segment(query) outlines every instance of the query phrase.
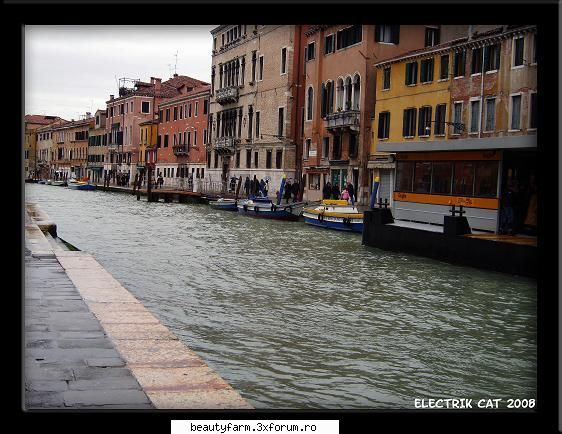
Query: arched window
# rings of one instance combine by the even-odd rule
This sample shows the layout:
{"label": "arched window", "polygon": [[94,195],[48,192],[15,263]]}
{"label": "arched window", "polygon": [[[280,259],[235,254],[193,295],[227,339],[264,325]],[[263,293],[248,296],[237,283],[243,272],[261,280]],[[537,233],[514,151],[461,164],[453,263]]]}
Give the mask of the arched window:
{"label": "arched window", "polygon": [[338,78],[337,85],[337,109],[339,110],[343,110],[344,92],[344,85],[343,80],[342,78]]}
{"label": "arched window", "polygon": [[346,111],[351,109],[352,107],[352,84],[351,77],[348,76],[345,81],[345,103],[344,110]]}
{"label": "arched window", "polygon": [[307,94],[307,120],[312,120],[313,102],[313,88],[311,87],[309,87]]}
{"label": "arched window", "polygon": [[352,108],[355,110],[359,110],[360,102],[360,78],[359,74],[354,75],[353,86],[353,104]]}
{"label": "arched window", "polygon": [[333,103],[334,97],[334,84],[331,80],[326,83],[326,93],[327,99],[326,110],[326,114],[328,114],[333,113],[334,109]]}

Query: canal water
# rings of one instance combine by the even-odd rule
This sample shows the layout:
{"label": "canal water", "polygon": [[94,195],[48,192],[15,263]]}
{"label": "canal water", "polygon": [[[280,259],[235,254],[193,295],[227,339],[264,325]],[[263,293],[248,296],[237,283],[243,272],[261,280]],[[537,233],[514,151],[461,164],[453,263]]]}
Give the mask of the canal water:
{"label": "canal water", "polygon": [[129,194],[71,190],[67,188],[26,183],[25,200],[39,203],[56,223],[59,237],[92,255],[170,329],[258,409],[414,409],[414,398],[454,398],[481,399],[536,398],[536,282],[530,279],[458,266],[406,254],[392,253],[361,245],[361,235],[319,229],[300,222],[266,221],[210,209],[206,204],[148,203]]}

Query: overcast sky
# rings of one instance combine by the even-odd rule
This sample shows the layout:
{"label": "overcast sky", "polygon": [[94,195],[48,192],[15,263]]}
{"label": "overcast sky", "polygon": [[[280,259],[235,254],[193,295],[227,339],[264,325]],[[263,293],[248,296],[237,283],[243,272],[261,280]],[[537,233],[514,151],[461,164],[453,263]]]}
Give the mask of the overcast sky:
{"label": "overcast sky", "polygon": [[[118,95],[117,79],[124,77],[150,81],[150,77],[160,77],[164,81],[172,76],[175,68],[179,74],[210,82],[212,38],[209,30],[217,26],[59,26],[30,25],[25,27],[25,114],[56,115],[68,120],[75,119],[89,111],[93,114],[98,109],[105,109],[110,94]],[[177,50],[177,67],[175,56]]]}

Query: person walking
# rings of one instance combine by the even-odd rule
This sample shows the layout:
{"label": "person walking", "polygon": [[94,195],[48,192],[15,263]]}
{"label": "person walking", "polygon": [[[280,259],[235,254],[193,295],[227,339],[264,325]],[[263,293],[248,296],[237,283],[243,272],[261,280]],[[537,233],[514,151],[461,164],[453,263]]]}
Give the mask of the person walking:
{"label": "person walking", "polygon": [[352,183],[348,183],[347,188],[352,206],[354,206],[354,203],[356,199],[355,196],[355,191],[354,187]]}
{"label": "person walking", "polygon": [[268,197],[269,185],[269,180],[267,180],[265,181],[264,192],[264,197]]}
{"label": "person walking", "polygon": [[286,203],[288,204],[291,197],[292,191],[292,185],[290,181],[288,180],[285,185],[284,198],[286,199]]}
{"label": "person walking", "polygon": [[297,202],[300,191],[300,186],[298,181],[296,179],[295,181],[292,185],[293,201],[293,203]]}
{"label": "person walking", "polygon": [[263,178],[260,181],[259,186],[259,190],[263,198],[264,196],[265,198],[265,182]]}
{"label": "person walking", "polygon": [[349,201],[350,197],[349,192],[347,188],[348,187],[344,187],[344,188],[341,194],[341,200],[344,200]]}
{"label": "person walking", "polygon": [[331,191],[331,195],[332,199],[336,199],[336,200],[340,198],[340,193],[339,186],[336,184],[335,183],[332,187]]}
{"label": "person walking", "polygon": [[250,180],[249,176],[247,176],[245,181],[244,188],[245,193],[247,197],[249,197],[250,187]]}
{"label": "person walking", "polygon": [[330,181],[328,181],[324,186],[322,191],[323,195],[323,199],[330,199],[332,187]]}

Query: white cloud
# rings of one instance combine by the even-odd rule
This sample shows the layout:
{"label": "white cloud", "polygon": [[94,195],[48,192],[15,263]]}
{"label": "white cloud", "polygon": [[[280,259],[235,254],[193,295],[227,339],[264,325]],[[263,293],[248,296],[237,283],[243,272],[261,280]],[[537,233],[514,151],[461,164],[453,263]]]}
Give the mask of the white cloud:
{"label": "white cloud", "polygon": [[66,119],[77,118],[79,114],[105,108],[105,102],[111,94],[118,94],[116,79],[122,77],[135,78],[147,81],[153,76],[167,80],[176,70],[179,75],[186,75],[205,81],[210,81],[211,54],[212,37],[209,31],[216,26],[33,26],[25,27],[25,113],[58,115]]}

